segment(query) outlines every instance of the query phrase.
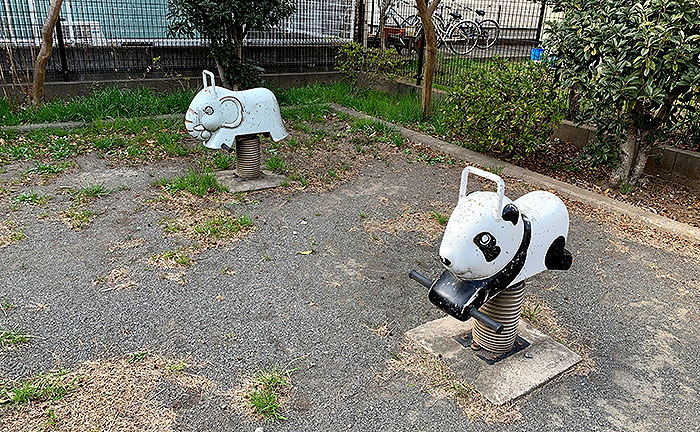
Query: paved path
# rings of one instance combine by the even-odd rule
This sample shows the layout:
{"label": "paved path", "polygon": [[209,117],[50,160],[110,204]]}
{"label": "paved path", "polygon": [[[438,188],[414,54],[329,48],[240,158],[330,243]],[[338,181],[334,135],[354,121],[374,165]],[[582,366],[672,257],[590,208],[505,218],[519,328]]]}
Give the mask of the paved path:
{"label": "paved path", "polygon": [[[403,213],[455,205],[461,166],[430,166],[405,159],[369,164],[359,176],[329,192],[267,192],[255,195],[252,203],[234,205],[233,211],[256,216],[257,231],[228,247],[205,251],[185,272],[185,286],[161,278],[162,271],[147,267],[143,258],[174,248],[174,239],[163,237],[158,223],[163,214],[143,204],[157,193],[151,184],[155,178],[183,170],[182,162],[135,168],[109,168],[90,156],[79,160],[79,170],[37,191],[54,191],[61,186],[85,184],[89,179],[100,179],[107,187],[130,186],[95,203],[100,216],[90,228],[76,233],[57,220],[32,217],[40,210],[22,207],[12,218],[23,217],[28,240],[0,250],[0,297],[16,302],[20,308],[0,318],[0,326],[23,328],[38,338],[24,347],[0,354],[0,377],[15,378],[144,349],[170,357],[192,356],[193,372],[215,381],[222,391],[237,387],[242,376],[271,365],[292,363],[301,368],[293,374],[294,388],[287,420],[265,430],[292,431],[342,430],[381,431],[511,431],[687,431],[700,429],[698,414],[700,383],[699,306],[696,293],[700,283],[697,258],[670,253],[612,233],[605,222],[574,212],[569,244],[576,261],[570,272],[543,274],[528,283],[528,290],[556,310],[559,324],[569,331],[568,339],[587,347],[596,365],[588,375],[569,375],[545,386],[519,403],[523,419],[512,425],[474,423],[467,419],[452,399],[437,399],[416,385],[417,378],[408,373],[387,373],[387,360],[400,349],[403,332],[442,315],[427,300],[424,290],[405,276],[411,267],[430,275],[441,271],[436,256],[440,236],[403,231],[396,234],[377,232],[378,242],[365,230],[365,224],[400,218]],[[193,396],[178,405],[180,431],[253,430],[259,425],[233,412],[219,394]],[[139,289],[106,292],[91,282],[115,267],[128,266]],[[129,236],[146,239],[142,248],[109,252],[111,247]],[[393,334],[383,339],[368,330],[370,326],[389,321]],[[509,183],[508,195],[514,198],[526,191]],[[235,269],[235,275],[222,275],[222,266]],[[314,248],[312,255],[296,254]]]}

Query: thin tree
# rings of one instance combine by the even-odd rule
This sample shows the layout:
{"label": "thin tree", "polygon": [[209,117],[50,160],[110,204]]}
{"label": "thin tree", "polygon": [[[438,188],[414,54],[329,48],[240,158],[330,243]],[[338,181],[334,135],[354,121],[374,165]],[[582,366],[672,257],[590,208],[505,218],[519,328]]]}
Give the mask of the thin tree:
{"label": "thin tree", "polygon": [[386,22],[386,15],[387,11],[393,0],[383,0],[380,7],[379,16],[379,29],[380,47],[382,52],[386,50],[386,39],[384,33]]}
{"label": "thin tree", "polygon": [[426,117],[431,115],[433,110],[432,101],[432,94],[434,77],[434,73],[437,61],[437,38],[433,22],[432,17],[441,0],[433,0],[428,3],[428,0],[416,0],[419,15],[421,19],[426,44],[425,51],[425,59],[423,69],[422,101],[421,102],[423,114]]}
{"label": "thin tree", "polygon": [[44,100],[44,84],[46,68],[52,52],[54,30],[59,17],[63,0],[51,0],[49,6],[46,18],[43,25],[41,35],[41,45],[34,66],[32,93],[32,104],[36,107]]}

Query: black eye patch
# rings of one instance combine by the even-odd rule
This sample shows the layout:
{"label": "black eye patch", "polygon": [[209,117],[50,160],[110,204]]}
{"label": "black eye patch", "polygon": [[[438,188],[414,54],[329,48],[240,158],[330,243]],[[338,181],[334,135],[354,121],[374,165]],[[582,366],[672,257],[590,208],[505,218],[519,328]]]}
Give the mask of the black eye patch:
{"label": "black eye patch", "polygon": [[495,260],[501,253],[501,249],[496,243],[496,239],[490,233],[486,232],[482,232],[474,237],[473,241],[482,252],[487,262],[491,262]]}

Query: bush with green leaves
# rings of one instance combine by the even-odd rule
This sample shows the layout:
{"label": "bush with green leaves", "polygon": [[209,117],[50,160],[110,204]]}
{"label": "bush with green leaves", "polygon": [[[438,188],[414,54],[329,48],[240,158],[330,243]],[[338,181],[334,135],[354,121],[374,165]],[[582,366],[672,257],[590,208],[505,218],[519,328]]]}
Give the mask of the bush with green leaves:
{"label": "bush with green leaves", "polygon": [[640,178],[650,153],[660,140],[688,111],[689,104],[700,90],[700,0],[642,0],[631,2],[621,2],[617,0],[553,0],[557,10],[564,13],[562,20],[551,23],[547,32],[545,46],[550,53],[557,56],[563,84],[577,89],[583,100],[581,118],[596,125],[601,138],[614,139],[618,144],[620,162],[610,177],[615,185],[622,181],[634,183]]}
{"label": "bush with green leaves", "polygon": [[371,87],[379,81],[383,79],[390,79],[396,76],[396,71],[399,70],[402,60],[400,60],[397,52],[393,49],[384,50],[373,48],[366,48],[355,42],[341,45],[337,57],[336,70],[343,72],[351,81],[355,90],[358,91],[363,85]]}
{"label": "bush with green leaves", "polygon": [[258,84],[261,69],[245,61],[243,54],[243,42],[249,31],[267,31],[292,14],[295,9],[295,0],[221,0],[217,1],[205,0],[168,0],[169,31],[172,35],[191,37],[203,36],[210,42],[212,54],[216,62],[220,77],[224,86],[234,89],[250,88]]}
{"label": "bush with green leaves", "polygon": [[458,83],[449,93],[441,109],[447,129],[451,131],[452,135],[467,147],[480,151],[495,151],[511,156],[530,154],[545,142],[554,129],[562,121],[565,104],[565,94],[555,85],[553,71],[545,63],[519,62],[496,59],[492,61],[475,64],[460,76]]}

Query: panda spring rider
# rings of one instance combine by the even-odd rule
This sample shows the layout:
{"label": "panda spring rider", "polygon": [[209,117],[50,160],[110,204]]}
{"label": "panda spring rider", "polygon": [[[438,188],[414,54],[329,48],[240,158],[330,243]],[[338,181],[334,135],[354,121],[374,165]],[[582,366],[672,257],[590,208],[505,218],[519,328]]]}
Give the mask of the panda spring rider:
{"label": "panda spring rider", "polygon": [[[514,201],[504,196],[504,182],[499,176],[473,167],[468,167],[463,171],[458,203],[449,219],[440,248],[440,258],[446,270],[437,281],[433,282],[412,271],[410,277],[430,287],[429,300],[449,315],[463,321],[474,317],[495,330],[499,331],[499,324],[477,311],[481,306],[504,290],[545,270],[568,270],[572,263],[572,256],[565,248],[569,222],[568,212],[563,202],[555,195],[544,191],[531,192]],[[497,183],[497,192],[477,191],[467,195],[467,184],[470,173]]]}

